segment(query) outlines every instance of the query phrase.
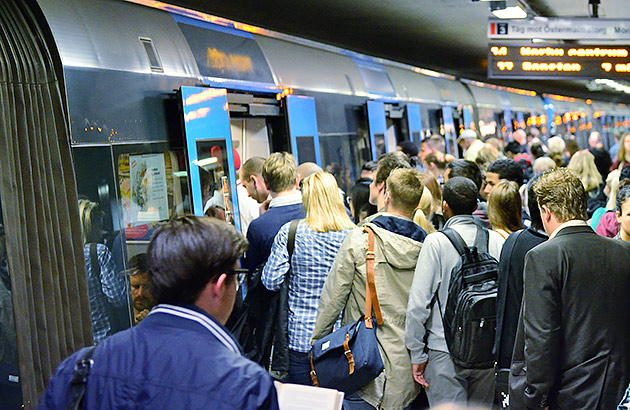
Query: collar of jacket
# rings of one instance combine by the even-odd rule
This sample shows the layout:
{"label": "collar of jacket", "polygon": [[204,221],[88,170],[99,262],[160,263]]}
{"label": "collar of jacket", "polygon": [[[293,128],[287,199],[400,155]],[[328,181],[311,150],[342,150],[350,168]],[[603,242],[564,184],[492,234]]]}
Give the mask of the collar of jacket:
{"label": "collar of jacket", "polygon": [[164,314],[195,322],[202,326],[224,345],[229,349],[238,354],[242,353],[237,343],[224,326],[219,323],[216,319],[201,309],[194,305],[188,304],[180,306],[168,304],[159,304],[152,309],[148,316],[156,314]]}
{"label": "collar of jacket", "polygon": [[406,237],[418,242],[422,243],[428,234],[410,219],[402,216],[386,213],[378,213],[376,217],[370,220],[371,223],[390,232]]}

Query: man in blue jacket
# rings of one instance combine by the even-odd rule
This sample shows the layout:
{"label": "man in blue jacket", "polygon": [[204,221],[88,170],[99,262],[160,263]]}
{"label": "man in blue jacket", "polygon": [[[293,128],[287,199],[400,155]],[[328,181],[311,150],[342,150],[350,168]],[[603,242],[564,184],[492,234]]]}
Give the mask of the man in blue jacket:
{"label": "man in blue jacket", "polygon": [[[148,250],[149,267],[154,295],[159,303],[144,320],[134,327],[105,339],[94,351],[83,399],[85,409],[278,409],[277,396],[271,377],[259,366],[243,356],[237,343],[223,325],[231,313],[238,285],[234,270],[240,257],[247,248],[247,241],[232,226],[216,219],[182,216],[157,229]],[[85,357],[86,349],[82,349],[64,361],[52,377],[39,405],[39,409],[66,409],[72,394],[71,382],[76,362]]]}

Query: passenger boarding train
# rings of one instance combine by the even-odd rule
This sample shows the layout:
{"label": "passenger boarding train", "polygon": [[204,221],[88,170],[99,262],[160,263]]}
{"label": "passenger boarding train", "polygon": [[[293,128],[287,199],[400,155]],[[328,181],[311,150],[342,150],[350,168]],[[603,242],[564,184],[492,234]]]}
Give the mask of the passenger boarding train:
{"label": "passenger boarding train", "polygon": [[[513,129],[538,126],[545,135],[573,133],[584,147],[589,130],[599,130],[610,145],[612,128],[629,125],[630,109],[624,105],[547,95],[542,97],[530,91],[510,89],[465,80],[281,34],[149,0],[116,1],[108,0],[38,0],[62,60],[70,124],[73,161],[79,193],[106,207],[113,232],[122,232],[124,261],[145,248],[155,223],[187,210],[200,214],[209,197],[216,198],[239,227],[235,169],[238,162],[279,151],[291,151],[300,163],[311,161],[334,173],[343,189],[348,190],[359,175],[361,164],[393,149],[402,140],[418,141],[431,134],[443,135],[448,150],[458,156],[456,138],[465,127],[475,129],[483,136],[495,136],[509,140]],[[234,149],[241,155],[235,164]]]}

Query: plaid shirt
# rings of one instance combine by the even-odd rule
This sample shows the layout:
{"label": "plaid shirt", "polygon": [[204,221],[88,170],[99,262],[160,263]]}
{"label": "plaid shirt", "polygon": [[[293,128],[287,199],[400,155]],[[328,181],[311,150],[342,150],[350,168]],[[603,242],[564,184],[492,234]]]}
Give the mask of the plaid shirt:
{"label": "plaid shirt", "polygon": [[[291,263],[292,271],[290,276],[288,296],[289,300],[289,349],[300,352],[308,352],[310,348],[310,339],[315,325],[318,305],[324,283],[340,247],[350,230],[323,232],[314,232],[303,219],[299,224],[296,233],[294,250]],[[290,223],[286,223],[280,230],[275,238],[271,253],[262,273],[262,281],[265,287],[273,291],[278,290],[283,282],[289,267],[287,244]]]}
{"label": "plaid shirt", "polygon": [[90,254],[90,244],[85,244],[83,249],[87,275],[89,300],[90,306],[93,336],[95,345],[101,342],[111,331],[109,320],[110,305],[118,307],[122,307],[126,302],[126,286],[124,278],[121,274],[116,273],[110,250],[104,244],[97,244],[97,255],[100,268],[100,278],[93,273]]}

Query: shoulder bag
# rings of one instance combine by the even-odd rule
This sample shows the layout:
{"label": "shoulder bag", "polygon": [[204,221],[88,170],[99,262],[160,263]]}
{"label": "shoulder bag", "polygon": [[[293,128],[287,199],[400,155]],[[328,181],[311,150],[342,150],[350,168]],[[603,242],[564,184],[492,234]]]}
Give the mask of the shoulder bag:
{"label": "shoulder bag", "polygon": [[[368,247],[366,269],[366,295],[365,314],[356,321],[346,325],[314,343],[310,352],[311,378],[315,386],[334,388],[348,394],[353,393],[371,382],[383,371],[384,367],[378,346],[376,335],[376,324],[381,325],[383,321],[374,281],[374,232],[367,224],[363,229],[368,235]],[[372,308],[376,317],[372,319]]]}

